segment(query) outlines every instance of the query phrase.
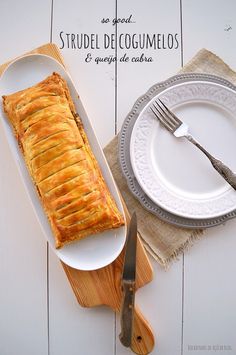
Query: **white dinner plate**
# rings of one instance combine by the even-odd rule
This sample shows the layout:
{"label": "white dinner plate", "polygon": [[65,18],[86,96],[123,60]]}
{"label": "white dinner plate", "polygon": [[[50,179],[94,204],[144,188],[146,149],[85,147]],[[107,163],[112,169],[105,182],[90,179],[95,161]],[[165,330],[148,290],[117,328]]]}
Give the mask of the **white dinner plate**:
{"label": "white dinner plate", "polygon": [[[54,238],[50,227],[28,172],[9,123],[4,113],[1,104],[1,121],[14,159],[20,172],[21,177],[40,225],[47,240],[54,251],[61,260],[68,265],[74,268],[82,270],[94,270],[106,266],[116,259],[122,250],[125,243],[126,231],[126,226],[87,237],[79,241],[70,244],[60,249],[55,249],[54,242]],[[0,80],[0,95],[7,95],[34,85],[44,79],[55,71],[59,73],[67,82],[77,111],[81,118],[92,149],[98,161],[107,184],[115,200],[120,211],[124,215],[123,207],[113,178],[102,150],[95,135],[94,131],[81,103],[74,85],[70,77],[61,64],[49,56],[36,54],[22,57],[11,63],[5,70]]]}
{"label": "white dinner plate", "polygon": [[143,190],[152,201],[167,211],[176,215],[193,219],[203,219],[219,217],[236,209],[236,191],[216,172],[207,158],[194,146],[184,138],[176,138],[161,125],[151,112],[150,105],[158,97],[184,121],[189,125],[192,134],[206,149],[236,172],[236,96],[235,91],[227,87],[213,82],[201,81],[189,81],[169,87],[155,96],[141,111],[133,127],[130,143],[130,157],[133,171],[138,182]]}

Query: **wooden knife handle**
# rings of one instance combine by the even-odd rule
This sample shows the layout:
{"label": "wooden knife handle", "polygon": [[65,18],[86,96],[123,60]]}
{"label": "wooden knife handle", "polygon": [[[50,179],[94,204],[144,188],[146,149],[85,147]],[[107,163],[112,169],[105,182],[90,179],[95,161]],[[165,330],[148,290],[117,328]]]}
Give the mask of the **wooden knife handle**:
{"label": "wooden knife handle", "polygon": [[124,280],[122,288],[123,288],[123,297],[120,316],[121,318],[121,332],[119,336],[121,342],[124,346],[129,347],[131,346],[131,340],[133,329],[134,308],[135,294],[135,282],[129,281]]}
{"label": "wooden knife handle", "polygon": [[144,355],[148,354],[153,350],[155,343],[153,332],[149,324],[145,318],[144,318],[139,309],[136,305],[134,309],[133,331],[131,346],[130,347],[133,352],[137,354]]}

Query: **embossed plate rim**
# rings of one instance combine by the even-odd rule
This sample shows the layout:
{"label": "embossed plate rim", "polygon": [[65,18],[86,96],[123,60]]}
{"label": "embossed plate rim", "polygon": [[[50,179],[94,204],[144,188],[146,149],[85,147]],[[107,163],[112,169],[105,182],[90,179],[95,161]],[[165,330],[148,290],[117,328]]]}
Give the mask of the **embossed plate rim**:
{"label": "embossed plate rim", "polygon": [[[131,136],[130,145],[131,165],[139,184],[143,190],[153,201],[164,209],[177,215],[188,218],[214,218],[230,212],[236,208],[236,195],[234,190],[226,183],[222,180],[224,184],[220,190],[205,194],[196,194],[188,193],[183,189],[180,193],[173,184],[171,191],[166,185],[166,179],[160,179],[158,172],[154,172],[155,169],[152,162],[149,158],[151,153],[150,141],[154,132],[159,132],[160,125],[153,116],[149,108],[152,102],[150,101],[141,112],[134,125]],[[220,106],[225,112],[229,111],[233,117],[236,117],[236,96],[233,90],[217,83],[202,81],[189,81],[187,82],[178,84],[170,87],[160,93],[151,100],[156,100],[157,96],[171,108],[177,106],[187,103],[187,104],[202,103],[204,102],[216,107]],[[139,143],[142,136],[142,144]],[[154,124],[156,128],[153,130]]]}
{"label": "embossed plate rim", "polygon": [[163,220],[176,225],[188,228],[202,228],[211,227],[222,223],[236,216],[236,209],[230,212],[213,218],[198,218],[200,219],[182,217],[169,212],[153,202],[143,191],[136,178],[133,171],[130,159],[130,139],[134,125],[140,113],[156,95],[168,88],[177,84],[192,81],[199,81],[210,82],[222,85],[235,91],[236,91],[236,87],[228,81],[215,75],[205,74],[187,73],[189,74],[179,74],[154,85],[134,103],[133,107],[125,119],[119,134],[119,157],[121,169],[123,174],[126,179],[129,188],[132,193],[146,209],[159,217]]}

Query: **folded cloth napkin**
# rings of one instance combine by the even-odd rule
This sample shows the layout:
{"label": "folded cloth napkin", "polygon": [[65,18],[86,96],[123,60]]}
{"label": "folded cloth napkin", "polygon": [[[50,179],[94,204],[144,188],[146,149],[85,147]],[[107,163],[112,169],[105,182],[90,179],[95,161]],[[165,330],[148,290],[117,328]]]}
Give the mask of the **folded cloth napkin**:
{"label": "folded cloth napkin", "polygon": [[[160,264],[166,268],[170,263],[174,259],[192,245],[196,240],[201,238],[204,235],[203,230],[192,230],[175,226],[161,220],[158,217],[147,211],[133,195],[130,191],[122,174],[120,167],[118,153],[118,135],[105,147],[104,151],[115,180],[129,211],[131,212],[136,211],[138,222],[138,230],[144,245],[147,250]],[[224,63],[221,59],[211,52],[205,49],[201,49],[190,62],[186,64],[179,73],[189,73],[191,72],[213,74],[221,77],[236,84],[236,72],[230,69],[228,65]]]}

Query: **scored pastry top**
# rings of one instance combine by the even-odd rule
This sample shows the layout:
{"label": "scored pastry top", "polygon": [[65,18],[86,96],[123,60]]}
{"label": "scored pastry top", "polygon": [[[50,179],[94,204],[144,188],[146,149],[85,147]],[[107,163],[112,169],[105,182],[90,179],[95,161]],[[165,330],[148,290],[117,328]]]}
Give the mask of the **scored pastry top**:
{"label": "scored pastry top", "polygon": [[117,207],[115,202],[109,191],[100,169],[90,146],[80,118],[77,114],[66,82],[59,74],[53,73],[43,81],[27,89],[3,97],[3,104],[5,113],[10,121],[30,174],[35,185],[51,226],[55,239],[55,247],[59,248],[68,243],[105,230],[118,227],[124,224],[124,219]]}

